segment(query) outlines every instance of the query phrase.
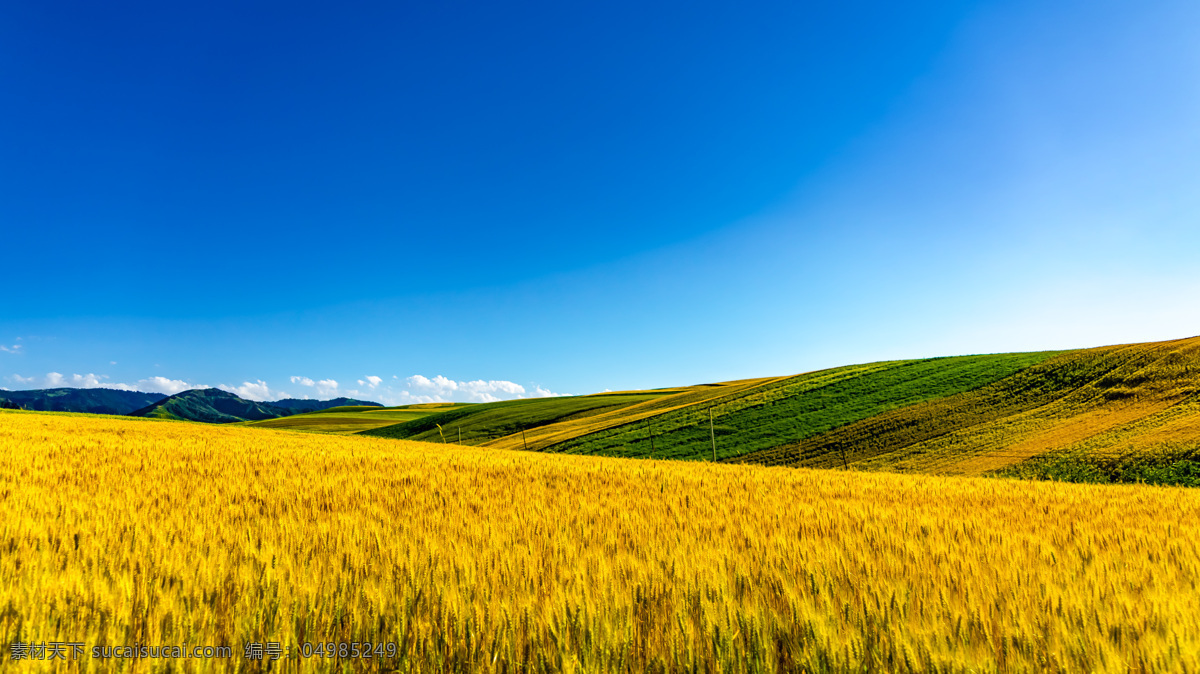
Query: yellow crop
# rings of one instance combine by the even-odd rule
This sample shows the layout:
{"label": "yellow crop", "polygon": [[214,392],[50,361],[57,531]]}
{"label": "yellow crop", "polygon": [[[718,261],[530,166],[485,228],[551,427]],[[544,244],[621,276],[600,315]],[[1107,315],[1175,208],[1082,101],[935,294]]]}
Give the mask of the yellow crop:
{"label": "yellow crop", "polygon": [[[5,647],[16,641],[72,641],[95,645],[190,643],[233,646],[235,660],[183,660],[170,665],[178,671],[257,669],[270,663],[242,659],[244,643],[278,642],[297,651],[302,642],[394,642],[403,654],[386,671],[843,671],[1200,671],[1200,491],[1136,486],[1099,486],[593,458],[142,420],[2,411],[0,422],[0,629]],[[295,658],[274,664],[276,671],[327,671],[338,665],[332,660]],[[5,670],[34,671],[49,665],[4,660]],[[85,659],[82,669],[118,669],[121,662]],[[138,662],[136,671],[162,671],[161,663]],[[347,672],[378,667],[350,661]]]}

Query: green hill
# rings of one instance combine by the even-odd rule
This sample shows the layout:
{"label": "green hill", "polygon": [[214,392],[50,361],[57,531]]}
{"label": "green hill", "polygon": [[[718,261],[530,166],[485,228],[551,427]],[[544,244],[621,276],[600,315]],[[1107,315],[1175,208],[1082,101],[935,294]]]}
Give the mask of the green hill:
{"label": "green hill", "polygon": [[0,390],[0,407],[16,409],[119,415],[124,415],[162,400],[168,397],[163,394],[100,388],[53,388],[49,389],[14,391]]}
{"label": "green hill", "polygon": [[289,415],[292,411],[274,407],[269,404],[250,401],[228,392],[213,388],[185,391],[133,412],[130,416],[203,422],[208,423],[233,423],[242,421],[268,419]]}
{"label": "green hill", "polygon": [[469,445],[480,445],[532,429],[589,417],[664,396],[665,392],[646,391],[634,393],[528,399],[515,400],[456,407],[404,423],[362,432],[363,435],[438,442],[442,440]]}
{"label": "green hill", "polygon": [[664,390],[489,403],[432,415],[419,420],[365,432],[377,436],[438,442],[438,423],[449,442],[457,442],[461,430],[462,444],[600,455],[695,460],[712,458],[712,436],[717,436],[718,458],[729,458],[793,441],[905,405],[970,390],[1005,377],[1055,355],[1049,352],[887,362],[850,366],[789,377],[750,380]]}
{"label": "green hill", "polygon": [[678,459],[711,459],[714,435],[718,459],[730,459],[807,438],[890,410],[975,389],[1011,375],[1055,355],[1051,353],[1028,353],[885,362],[837,368],[786,378],[731,395],[655,415],[643,424],[629,424],[582,436],[554,445],[553,451],[573,453],[641,457],[654,453],[656,457]]}
{"label": "green hill", "polygon": [[1200,338],[1167,342],[1115,346],[1067,352],[976,390],[888,412],[811,437],[744,455],[742,460],[773,465],[828,467],[846,463],[857,468],[964,474],[975,474],[1004,470],[1033,459],[1052,456],[1086,462],[1126,454],[1152,454],[1169,445],[1198,446],[1200,440]]}
{"label": "green hill", "polygon": [[670,389],[482,404],[446,411],[365,433],[382,437],[457,442],[488,447],[642,458],[712,461],[714,440],[717,460],[790,466],[960,474],[996,473],[1018,476],[1121,480],[1130,475],[1185,485],[1194,470],[1200,484],[1200,338],[1155,343],[1123,345],[1058,352],[1000,354],[897,361],[848,366],[791,376]]}
{"label": "green hill", "polygon": [[360,432],[382,427],[392,426],[402,422],[414,420],[446,410],[469,406],[464,403],[435,403],[392,407],[366,406],[342,406],[280,418],[249,422],[251,426],[309,432],[342,434]]}
{"label": "green hill", "polygon": [[342,407],[383,408],[382,404],[370,401],[365,401],[343,397],[327,400],[303,399],[290,398],[272,401],[268,403],[273,407],[283,408],[298,413],[321,411]]}

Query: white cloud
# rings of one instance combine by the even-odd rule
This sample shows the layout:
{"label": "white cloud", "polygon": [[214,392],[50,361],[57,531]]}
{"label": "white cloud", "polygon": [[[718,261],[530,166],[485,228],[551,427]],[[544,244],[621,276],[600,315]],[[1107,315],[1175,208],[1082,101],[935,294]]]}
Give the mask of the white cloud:
{"label": "white cloud", "polygon": [[356,382],[361,386],[365,386],[373,390],[377,388],[382,381],[382,378],[377,376],[366,376],[365,381],[361,379]]}
{"label": "white cloud", "polygon": [[290,382],[314,389],[319,396],[327,398],[338,396],[339,385],[337,381],[332,379],[325,379],[317,381],[307,377],[301,376],[291,376]]}
{"label": "white cloud", "polygon": [[418,374],[405,378],[406,390],[394,392],[391,398],[383,398],[387,403],[397,405],[430,402],[492,402],[508,399],[536,397],[549,397],[561,395],[537,385],[531,393],[523,386],[514,382],[505,380],[488,380],[456,381],[441,375],[430,378]]}
{"label": "white cloud", "polygon": [[40,379],[36,377],[23,377],[19,375],[13,375],[9,379],[22,386],[38,388],[58,388],[62,387],[79,388],[103,388],[130,391],[147,391],[171,394],[193,388],[204,388],[200,386],[193,386],[181,380],[171,380],[161,376],[140,380],[134,385],[108,381],[109,376],[92,373],[66,375],[56,372],[50,372]]}
{"label": "white cloud", "polygon": [[174,380],[159,376],[155,376],[145,379],[139,380],[134,388],[139,391],[163,393],[169,395],[173,395],[181,392],[187,390],[206,387],[191,385],[184,381],[180,380]]}
{"label": "white cloud", "polygon": [[417,390],[437,400],[453,400],[475,402],[490,402],[501,399],[494,394],[504,394],[510,397],[521,397],[525,392],[525,388],[511,381],[486,381],[482,380],[468,381],[456,381],[439,374],[431,379],[419,374],[406,378],[408,388]]}
{"label": "white cloud", "polygon": [[0,345],[0,352],[5,352],[15,354],[19,353],[24,346],[19,344],[13,344],[15,345],[8,346]]}
{"label": "white cloud", "polygon": [[508,381],[486,381],[479,380],[468,382],[463,386],[466,390],[477,391],[496,392],[520,396],[526,393],[524,386]]}
{"label": "white cloud", "polygon": [[69,387],[74,388],[95,388],[103,386],[113,386],[100,381],[107,378],[105,375],[98,375],[91,373],[82,375],[80,374],[74,374],[69,377],[57,372],[50,372],[45,375],[44,382],[44,387],[49,388]]}
{"label": "white cloud", "polygon": [[220,389],[237,395],[245,399],[259,402],[277,400],[286,396],[286,394],[271,391],[265,381],[261,380],[254,382],[245,382],[240,386],[235,387],[224,385],[219,386]]}
{"label": "white cloud", "polygon": [[409,387],[432,392],[433,395],[448,395],[458,389],[458,383],[441,375],[435,376],[432,380],[419,374],[411,376],[406,379]]}
{"label": "white cloud", "polygon": [[437,402],[445,402],[445,400],[437,397],[426,395],[415,395],[406,390],[397,392],[388,392],[384,393],[379,396],[379,401],[391,406],[395,406],[432,403]]}
{"label": "white cloud", "polygon": [[71,380],[71,386],[78,388],[94,388],[106,385],[100,380],[107,377],[100,375],[100,376],[90,373],[85,375],[73,374]]}

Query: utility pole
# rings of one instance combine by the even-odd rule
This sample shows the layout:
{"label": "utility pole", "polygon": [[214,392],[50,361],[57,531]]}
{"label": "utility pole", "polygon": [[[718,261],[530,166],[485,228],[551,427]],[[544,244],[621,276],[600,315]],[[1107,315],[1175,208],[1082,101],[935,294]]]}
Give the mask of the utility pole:
{"label": "utility pole", "polygon": [[648,434],[650,439],[651,445],[651,451],[650,458],[653,459],[655,451],[655,445],[654,436],[650,424],[648,416],[645,421]]}
{"label": "utility pole", "polygon": [[715,439],[715,432],[713,422],[713,418],[712,409],[711,406],[708,410],[710,423],[710,437],[712,442],[713,456],[713,461],[716,462],[717,460],[717,451]]}
{"label": "utility pole", "polygon": [[523,428],[521,432],[522,433],[522,437],[524,448],[527,452],[528,450],[528,446],[527,441],[525,435],[525,431]]}
{"label": "utility pole", "polygon": [[461,427],[458,427],[457,431],[458,433],[458,444],[462,444],[461,439],[462,441]]}
{"label": "utility pole", "polygon": [[844,445],[839,444],[839,448],[841,452],[841,455],[843,459],[844,469],[848,470],[848,463],[846,458],[846,454]]}

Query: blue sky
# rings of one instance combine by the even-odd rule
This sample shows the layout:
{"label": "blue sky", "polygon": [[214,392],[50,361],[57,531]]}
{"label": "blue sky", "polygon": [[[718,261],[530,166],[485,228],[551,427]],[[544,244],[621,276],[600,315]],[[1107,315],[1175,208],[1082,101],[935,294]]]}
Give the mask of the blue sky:
{"label": "blue sky", "polygon": [[351,7],[300,3],[4,3],[0,15],[0,238],[6,289],[0,296],[0,387],[109,385],[174,392],[188,386],[223,386],[257,399],[358,395],[394,404],[437,399],[472,400],[655,387],[781,374],[882,359],[1091,346],[1200,335],[1200,46],[1200,6],[1193,2],[1066,2],[631,3],[360,3]]}

